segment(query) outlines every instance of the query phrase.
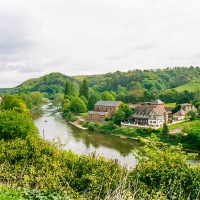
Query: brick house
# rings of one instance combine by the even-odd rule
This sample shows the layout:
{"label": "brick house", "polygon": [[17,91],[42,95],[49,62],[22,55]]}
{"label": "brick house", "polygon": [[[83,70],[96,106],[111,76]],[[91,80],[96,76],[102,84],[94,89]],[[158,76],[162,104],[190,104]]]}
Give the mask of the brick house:
{"label": "brick house", "polygon": [[105,121],[105,117],[107,117],[112,118],[114,115],[115,111],[117,111],[119,107],[122,102],[120,101],[101,101],[103,100],[99,101],[94,105],[94,110],[92,111],[88,111],[88,121],[98,122],[102,122]]}

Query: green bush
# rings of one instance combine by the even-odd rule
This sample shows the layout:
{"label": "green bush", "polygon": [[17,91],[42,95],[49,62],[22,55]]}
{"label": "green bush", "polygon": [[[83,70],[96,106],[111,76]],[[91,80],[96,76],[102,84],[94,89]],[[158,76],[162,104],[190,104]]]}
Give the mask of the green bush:
{"label": "green bush", "polygon": [[200,175],[200,166],[195,168],[190,167],[190,165],[186,161],[196,156],[194,155],[187,154],[182,150],[182,146],[170,146],[164,143],[160,142],[158,138],[153,135],[149,140],[149,141],[142,149],[138,154],[139,163],[132,173],[133,177],[137,177],[142,187],[144,187],[146,192],[149,194],[156,194],[160,193],[164,197],[161,199],[198,199],[199,195]]}
{"label": "green bush", "polygon": [[86,193],[86,197],[93,199],[97,196],[105,197],[108,187],[113,191],[120,182],[120,178],[128,171],[126,169],[121,167],[113,161],[107,161],[101,157],[97,159],[92,156],[79,156],[70,151],[57,150],[57,146],[38,137],[28,137],[24,140],[19,138],[18,139],[6,142],[2,140],[0,142],[0,161],[1,165],[0,172],[0,180],[6,184],[11,183],[18,187],[26,188],[29,190],[37,190],[40,194],[45,193],[45,195],[56,193],[61,194],[65,194],[73,199],[80,199],[80,196],[85,196],[82,194]]}
{"label": "green bush", "polygon": [[28,135],[36,135],[38,134],[38,130],[35,125],[30,114],[22,113],[12,110],[5,110],[7,111],[0,112],[0,139],[4,139],[7,140],[17,138],[19,137],[24,138]]}
{"label": "green bush", "polygon": [[79,119],[74,115],[70,113],[66,113],[64,119],[65,117],[65,120],[70,122],[74,122]]}

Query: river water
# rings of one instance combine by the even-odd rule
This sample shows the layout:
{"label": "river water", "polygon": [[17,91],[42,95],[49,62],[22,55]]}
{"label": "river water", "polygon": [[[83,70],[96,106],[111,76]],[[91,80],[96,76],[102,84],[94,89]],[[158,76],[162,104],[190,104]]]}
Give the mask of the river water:
{"label": "river water", "polygon": [[[113,159],[114,161],[116,158],[121,165],[125,165],[130,168],[135,166],[137,162],[133,155],[133,150],[141,147],[141,143],[130,139],[124,139],[114,136],[107,134],[98,133],[80,129],[66,122],[62,117],[60,113],[55,113],[53,109],[52,109],[46,104],[43,108],[44,113],[42,117],[34,121],[39,130],[42,137],[49,140],[59,140],[63,145],[64,149],[71,150],[76,153],[80,155],[89,155],[94,153],[98,156],[102,156],[108,159]],[[200,162],[200,156],[196,159],[190,162],[195,164]]]}
{"label": "river water", "polygon": [[108,159],[113,159],[113,160],[117,159],[120,164],[125,165],[129,167],[134,167],[136,164],[136,160],[133,155],[132,151],[136,148],[140,148],[141,143],[130,139],[122,139],[118,137],[107,134],[98,133],[86,130],[82,130],[66,122],[62,117],[60,113],[54,113],[52,108],[51,110],[47,104],[43,108],[44,113],[42,117],[34,121],[39,130],[42,137],[49,140],[60,140],[63,145],[64,143],[64,149],[71,150],[76,153],[80,155],[84,154],[87,155],[93,154],[95,152],[96,156],[102,156]]}

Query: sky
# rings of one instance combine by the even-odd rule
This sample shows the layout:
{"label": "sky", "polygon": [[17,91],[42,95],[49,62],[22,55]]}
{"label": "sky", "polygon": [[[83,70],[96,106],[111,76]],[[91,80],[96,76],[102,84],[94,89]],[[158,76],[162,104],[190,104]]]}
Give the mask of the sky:
{"label": "sky", "polygon": [[125,71],[137,69],[153,69],[180,66],[200,66],[200,0],[5,0],[0,0],[0,88],[10,87],[14,87],[31,78],[36,78],[52,72],[59,72],[69,76],[76,75],[85,75],[105,73],[118,71]]}

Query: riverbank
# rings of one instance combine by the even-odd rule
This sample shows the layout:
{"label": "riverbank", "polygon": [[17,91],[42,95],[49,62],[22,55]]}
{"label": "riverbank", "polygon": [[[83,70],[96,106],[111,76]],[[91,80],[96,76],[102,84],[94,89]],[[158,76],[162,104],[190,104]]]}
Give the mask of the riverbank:
{"label": "riverbank", "polygon": [[84,127],[79,123],[84,121],[82,117],[81,116],[77,116],[78,120],[77,120],[73,122],[68,121],[68,123],[69,123],[77,127],[78,128],[82,129],[83,130],[88,130],[88,128]]}

